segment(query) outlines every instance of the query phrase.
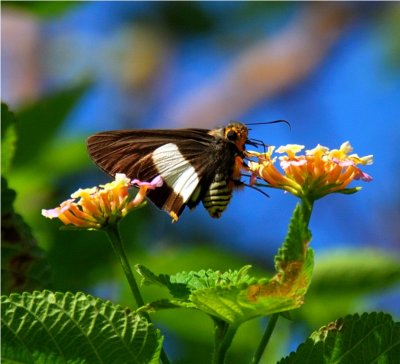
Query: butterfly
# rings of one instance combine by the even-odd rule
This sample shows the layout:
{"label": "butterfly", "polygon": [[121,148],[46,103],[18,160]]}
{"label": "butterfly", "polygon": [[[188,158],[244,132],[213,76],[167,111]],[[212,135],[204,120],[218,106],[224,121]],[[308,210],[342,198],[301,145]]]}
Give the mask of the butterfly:
{"label": "butterfly", "polygon": [[[87,140],[88,153],[95,164],[112,177],[117,173],[123,173],[132,179],[138,179],[142,181],[152,181],[156,176],[161,176],[163,183],[161,187],[149,191],[147,196],[157,207],[166,211],[176,222],[186,206],[193,210],[201,201],[211,217],[219,218],[229,204],[234,189],[243,186],[241,179],[242,171],[247,169],[244,161],[246,144],[257,145],[259,144],[248,139],[248,129],[245,124],[238,122],[232,122],[225,126],[211,130],[197,128],[154,130],[149,129],[105,131],[90,136]],[[279,120],[268,123],[282,122]]]}

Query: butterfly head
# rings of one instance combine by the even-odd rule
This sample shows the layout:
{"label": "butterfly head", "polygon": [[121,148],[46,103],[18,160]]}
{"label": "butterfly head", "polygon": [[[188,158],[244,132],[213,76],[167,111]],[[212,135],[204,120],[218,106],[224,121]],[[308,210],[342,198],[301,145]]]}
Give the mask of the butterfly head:
{"label": "butterfly head", "polygon": [[235,144],[238,149],[238,150],[242,151],[244,150],[244,146],[246,143],[248,139],[248,128],[243,124],[238,122],[234,122],[229,124],[224,128],[224,135],[225,139]]}

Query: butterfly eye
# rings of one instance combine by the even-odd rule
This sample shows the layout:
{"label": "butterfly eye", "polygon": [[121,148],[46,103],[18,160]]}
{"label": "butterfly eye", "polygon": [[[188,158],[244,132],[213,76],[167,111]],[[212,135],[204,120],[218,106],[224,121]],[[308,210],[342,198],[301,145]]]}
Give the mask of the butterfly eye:
{"label": "butterfly eye", "polygon": [[237,131],[231,130],[229,130],[226,135],[226,138],[229,140],[233,141],[237,140],[238,136],[236,132]]}

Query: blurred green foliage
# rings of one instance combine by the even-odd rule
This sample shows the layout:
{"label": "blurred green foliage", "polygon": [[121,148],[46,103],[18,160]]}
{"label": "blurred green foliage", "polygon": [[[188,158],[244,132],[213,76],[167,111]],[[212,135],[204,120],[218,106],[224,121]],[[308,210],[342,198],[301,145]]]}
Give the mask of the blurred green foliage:
{"label": "blurred green foliage", "polygon": [[72,1],[4,1],[2,3],[2,7],[4,3],[7,7],[14,8],[28,12],[31,14],[36,15],[42,17],[52,17],[60,15],[66,11],[77,5],[79,3]]}
{"label": "blurred green foliage", "polygon": [[[86,90],[88,86],[81,86],[51,94],[36,102],[26,106],[17,112],[17,117],[18,121],[16,125],[18,137],[18,147],[15,156],[15,168],[35,164],[38,160],[41,161],[52,146],[60,130],[68,115]],[[68,158],[68,150],[64,150],[64,158]],[[61,158],[58,163],[54,163],[52,167],[56,167],[62,162]],[[49,172],[54,171],[50,168]],[[53,172],[57,173],[57,170]]]}
{"label": "blurred green foliage", "polygon": [[18,292],[38,290],[51,287],[51,271],[44,251],[39,248],[29,226],[23,220],[21,216],[14,211],[13,204],[16,195],[14,191],[8,188],[6,180],[2,177],[1,182],[1,248],[1,290],[3,294]]}
{"label": "blurred green foliage", "polygon": [[400,282],[400,266],[397,258],[381,251],[365,249],[361,250],[339,250],[316,259],[315,269],[311,286],[306,298],[306,304],[295,313],[296,317],[308,323],[312,329],[316,329],[330,321],[360,309],[368,307],[365,300],[368,295],[381,293]]}
{"label": "blurred green foliage", "polygon": [[16,142],[17,136],[15,119],[14,114],[10,111],[5,103],[1,103],[2,126],[1,127],[1,141],[2,145],[1,150],[1,161],[2,175],[7,175],[12,163],[16,148]]}
{"label": "blurred green foliage", "polygon": [[[88,86],[80,86],[44,97],[38,101],[22,108],[15,113],[16,119],[15,127],[17,136],[16,149],[13,162],[12,169],[7,175],[10,186],[17,190],[16,208],[30,224],[42,226],[41,221],[40,211],[45,205],[45,201],[51,201],[51,196],[65,198],[60,196],[54,196],[57,192],[57,184],[61,188],[64,181],[80,173],[88,164],[89,160],[85,154],[85,147],[81,136],[77,135],[76,139],[67,139],[60,135],[60,130],[67,117]],[[37,234],[41,234],[40,227]],[[66,191],[60,191],[63,195]]]}

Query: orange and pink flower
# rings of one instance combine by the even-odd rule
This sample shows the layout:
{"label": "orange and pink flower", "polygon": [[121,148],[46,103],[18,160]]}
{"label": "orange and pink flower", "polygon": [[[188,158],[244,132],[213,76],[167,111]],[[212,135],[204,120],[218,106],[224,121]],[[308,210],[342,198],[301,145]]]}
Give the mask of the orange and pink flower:
{"label": "orange and pink flower", "polygon": [[[337,149],[329,150],[329,148],[319,145],[310,150],[306,150],[304,154],[298,154],[304,149],[304,145],[290,144],[276,148],[271,145],[265,153],[251,152],[247,153],[249,158],[258,158],[257,162],[253,161],[248,162],[250,170],[253,174],[253,181],[257,178],[263,179],[272,187],[282,189],[295,195],[301,198],[305,198],[316,200],[330,193],[353,193],[358,191],[361,187],[351,188],[347,188],[350,183],[354,180],[361,180],[368,182],[372,180],[372,177],[361,170],[359,166],[372,164],[374,156],[370,155],[364,157],[360,157],[356,154],[350,154],[353,149],[349,142],[345,142]],[[279,160],[280,170],[276,165]]]}
{"label": "orange and pink flower", "polygon": [[[151,190],[161,186],[163,182],[160,176],[157,177],[150,182],[143,182],[136,179],[132,181],[123,174],[117,173],[114,181],[101,186],[84,189],[80,189],[71,195],[72,198],[61,203],[59,207],[47,210],[42,209],[42,215],[48,218],[58,218],[66,225],[72,225],[80,228],[95,229],[99,229],[109,225],[114,224],[126,215],[129,211],[140,206],[143,202],[148,190]],[[129,188],[133,185],[139,186],[139,191],[132,200],[129,194]]]}

